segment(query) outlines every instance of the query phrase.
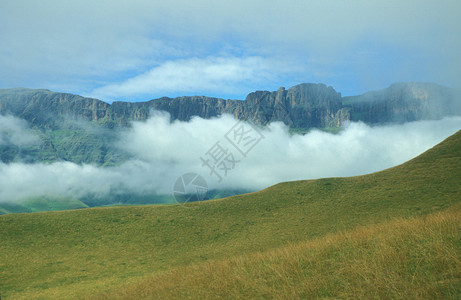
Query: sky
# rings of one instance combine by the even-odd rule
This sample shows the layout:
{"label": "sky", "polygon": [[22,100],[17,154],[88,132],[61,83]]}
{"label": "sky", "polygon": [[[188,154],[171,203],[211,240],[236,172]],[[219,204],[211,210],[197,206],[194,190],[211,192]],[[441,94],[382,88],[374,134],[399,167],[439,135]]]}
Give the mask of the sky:
{"label": "sky", "polygon": [[[163,112],[154,112],[148,120],[133,122],[131,127],[118,132],[116,146],[130,154],[130,159],[115,167],[100,167],[88,164],[77,164],[66,161],[28,164],[17,162],[7,164],[0,162],[0,202],[20,202],[34,197],[55,196],[76,198],[93,197],[103,197],[116,194],[159,194],[172,195],[175,183],[183,174],[192,173],[202,176],[208,189],[235,189],[258,190],[283,181],[368,174],[403,163],[427,150],[461,129],[461,117],[446,118],[441,120],[411,122],[402,124],[371,127],[362,123],[349,123],[340,133],[335,134],[314,130],[304,135],[292,135],[283,123],[277,122],[260,129],[260,137],[245,149],[229,133],[243,124],[246,133],[250,128],[248,124],[239,122],[229,115],[211,119],[193,118],[190,122],[176,121],[171,123],[169,115]],[[13,117],[0,115],[0,143],[21,146],[29,146],[40,142],[24,120]],[[216,144],[226,151],[226,171],[218,165],[216,174],[202,162],[202,158],[212,164],[210,153],[216,153]],[[7,132],[11,139],[1,139]]]}
{"label": "sky", "polygon": [[333,87],[344,95],[355,95],[371,90],[384,88],[395,82],[406,81],[418,81],[433,82],[455,88],[461,88],[461,0],[432,1],[424,0],[393,1],[319,0],[264,1],[260,0],[233,1],[177,0],[162,1],[150,0],[98,0],[61,1],[49,0],[0,0],[0,88],[26,87],[73,93],[105,100],[143,101],[164,96],[202,95],[243,100],[248,93],[257,90],[277,90],[280,86],[289,87],[303,82],[324,83]]}

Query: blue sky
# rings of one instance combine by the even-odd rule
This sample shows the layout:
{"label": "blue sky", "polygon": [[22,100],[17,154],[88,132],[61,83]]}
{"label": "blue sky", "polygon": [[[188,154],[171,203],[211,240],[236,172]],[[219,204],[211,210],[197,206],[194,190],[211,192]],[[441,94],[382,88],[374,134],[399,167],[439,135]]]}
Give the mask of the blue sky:
{"label": "blue sky", "polygon": [[21,87],[42,88],[94,97],[108,101],[118,100],[135,101],[147,100],[163,96],[203,95],[237,99],[244,99],[249,92],[256,90],[276,90],[279,86],[289,87],[302,82],[321,82],[332,86],[344,95],[360,94],[368,90],[384,88],[397,81],[429,81],[457,88],[461,88],[461,0],[431,1],[424,0],[394,1],[319,0],[315,1],[207,1],[201,0],[135,1],[49,1],[1,0],[0,5],[0,88]]}

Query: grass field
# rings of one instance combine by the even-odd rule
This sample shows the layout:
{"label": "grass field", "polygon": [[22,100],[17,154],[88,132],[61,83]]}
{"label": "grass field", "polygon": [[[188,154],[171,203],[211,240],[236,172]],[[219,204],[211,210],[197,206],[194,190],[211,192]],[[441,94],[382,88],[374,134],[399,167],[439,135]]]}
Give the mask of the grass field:
{"label": "grass field", "polygon": [[461,294],[461,264],[459,251],[461,243],[461,206],[427,216],[407,219],[397,219],[384,224],[362,227],[343,233],[329,234],[324,237],[286,246],[265,252],[239,256],[227,260],[206,262],[162,272],[134,283],[125,285],[112,291],[98,294],[95,299],[115,299],[146,298],[159,299],[174,298],[183,299],[192,296],[199,299],[218,299],[225,298],[236,299],[261,298],[294,299],[338,298],[365,299],[457,299]]}
{"label": "grass field", "polygon": [[312,297],[371,298],[460,298],[460,262],[461,131],[422,155],[400,166],[369,175],[346,178],[333,178],[282,183],[259,192],[219,200],[179,205],[100,208],[55,212],[0,215],[0,290],[2,297],[17,299],[62,298],[161,298],[169,296],[175,298],[249,298],[253,297],[296,298]]}

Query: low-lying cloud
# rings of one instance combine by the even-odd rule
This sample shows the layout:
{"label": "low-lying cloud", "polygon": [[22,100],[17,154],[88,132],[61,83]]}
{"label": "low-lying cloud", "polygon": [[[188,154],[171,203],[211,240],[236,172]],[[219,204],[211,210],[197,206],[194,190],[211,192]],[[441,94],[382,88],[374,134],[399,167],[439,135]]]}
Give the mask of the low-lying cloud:
{"label": "low-lying cloud", "polygon": [[39,139],[37,135],[32,131],[30,130],[26,121],[16,117],[12,116],[6,116],[0,115],[0,146],[15,146],[20,148],[30,146],[38,143]]}
{"label": "low-lying cloud", "polygon": [[[362,123],[350,123],[338,135],[315,130],[303,135],[292,135],[284,124],[277,122],[260,129],[259,140],[244,155],[232,145],[233,131],[241,125],[248,131],[251,127],[245,123],[240,123],[228,114],[211,120],[195,118],[188,122],[176,121],[171,123],[169,114],[156,112],[145,122],[133,122],[131,128],[119,133],[118,146],[132,155],[131,159],[116,167],[100,167],[92,165],[79,165],[68,162],[59,162],[47,164],[0,163],[0,202],[13,201],[44,195],[65,196],[79,198],[90,195],[100,197],[114,193],[161,194],[171,194],[175,180],[184,173],[193,172],[204,177],[211,189],[228,189],[233,188],[258,190],[282,181],[339,176],[353,176],[377,171],[400,164],[416,156],[440,142],[461,128],[461,117],[449,118],[437,121],[420,121],[397,125],[371,127]],[[228,167],[227,174],[218,166],[213,174],[203,161],[219,154],[217,146],[226,153]],[[221,179],[216,174],[221,174]]]}

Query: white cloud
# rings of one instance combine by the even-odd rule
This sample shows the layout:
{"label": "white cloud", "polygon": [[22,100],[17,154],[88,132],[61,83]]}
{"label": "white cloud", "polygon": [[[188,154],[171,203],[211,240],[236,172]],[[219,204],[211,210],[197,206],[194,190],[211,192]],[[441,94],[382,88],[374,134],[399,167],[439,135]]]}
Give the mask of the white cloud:
{"label": "white cloud", "polygon": [[[164,113],[156,113],[146,122],[134,122],[133,127],[120,135],[119,144],[122,148],[132,154],[133,158],[119,166],[106,168],[88,165],[81,166],[68,162],[62,162],[50,164],[0,164],[0,202],[11,201],[19,201],[24,198],[43,195],[63,195],[77,197],[87,195],[106,195],[110,192],[148,193],[153,192],[171,194],[175,180],[184,173],[194,172],[202,175],[206,180],[210,188],[237,188],[260,189],[282,181],[339,176],[352,176],[378,171],[404,162],[418,155],[441,141],[461,128],[461,117],[449,118],[437,121],[420,121],[399,125],[371,127],[361,123],[352,123],[339,134],[335,135],[315,130],[305,135],[290,135],[286,126],[281,123],[274,123],[262,130],[264,137],[244,158],[223,136],[238,122],[228,115],[208,120],[195,118],[188,122],[176,121],[170,124],[168,115]],[[240,160],[221,182],[202,165],[200,157],[206,158],[206,152],[217,142],[233,153],[236,160]]]}
{"label": "white cloud", "polygon": [[275,64],[260,57],[248,57],[244,58],[230,57],[211,57],[203,59],[194,58],[174,61],[168,61],[142,74],[129,79],[119,84],[111,84],[93,91],[92,96],[107,99],[113,97],[125,97],[143,95],[162,94],[167,94],[172,92],[181,93],[195,93],[203,91],[209,92],[232,93],[237,89],[241,91],[240,85],[246,86],[250,82],[256,82],[261,83],[273,80],[277,76],[270,73],[271,69]]}

